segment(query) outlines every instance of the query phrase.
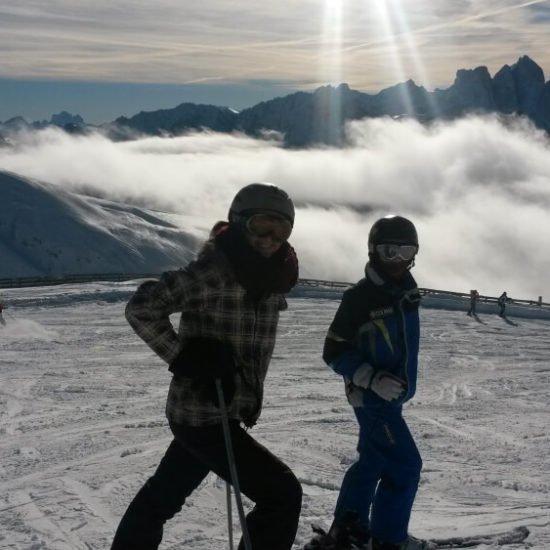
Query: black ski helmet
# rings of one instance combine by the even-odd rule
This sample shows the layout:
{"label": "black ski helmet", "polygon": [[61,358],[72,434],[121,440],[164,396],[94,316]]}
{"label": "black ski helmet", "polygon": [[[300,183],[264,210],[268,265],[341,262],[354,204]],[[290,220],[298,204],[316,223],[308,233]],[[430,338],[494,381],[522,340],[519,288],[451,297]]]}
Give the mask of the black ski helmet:
{"label": "black ski helmet", "polygon": [[272,213],[280,216],[288,220],[293,226],[295,213],[293,202],[285,191],[272,184],[266,183],[251,183],[240,190],[235,196],[231,204],[228,215],[229,222],[234,223],[238,223],[251,214],[255,212],[261,212]]}
{"label": "black ski helmet", "polygon": [[413,223],[406,218],[398,215],[389,215],[376,221],[371,228],[368,239],[368,243],[369,253],[374,253],[376,245],[381,244],[404,244],[415,245],[418,249],[419,245],[417,232]]}

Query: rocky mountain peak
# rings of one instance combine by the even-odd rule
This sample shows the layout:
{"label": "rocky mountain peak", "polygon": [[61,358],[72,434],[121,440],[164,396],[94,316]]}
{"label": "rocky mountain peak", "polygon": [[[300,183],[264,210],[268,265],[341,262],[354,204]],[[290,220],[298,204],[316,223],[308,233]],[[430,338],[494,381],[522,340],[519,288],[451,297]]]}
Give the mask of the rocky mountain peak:
{"label": "rocky mountain peak", "polygon": [[[298,148],[318,144],[342,146],[346,139],[345,126],[348,121],[371,117],[390,116],[394,118],[410,117],[422,121],[463,116],[468,113],[498,112],[510,115],[517,114],[529,117],[534,124],[550,133],[550,82],[545,85],[544,73],[540,66],[527,55],[522,55],[514,65],[504,65],[492,79],[486,66],[458,70],[453,84],[448,88],[430,92],[410,79],[384,89],[373,95],[351,89],[347,83],[322,86],[311,92],[302,91],[263,102],[238,112],[226,107],[189,103],[183,103],[173,108],[139,113],[131,117],[120,117],[111,123],[103,126],[103,131],[112,139],[133,139],[140,135],[178,135],[192,130],[199,131],[206,129],[221,132],[240,131],[252,136],[281,135],[286,146]],[[63,112],[53,116],[50,123],[33,123],[34,129],[54,123],[71,132],[84,124],[80,116]],[[0,125],[0,130],[11,130],[30,126],[18,117]]]}

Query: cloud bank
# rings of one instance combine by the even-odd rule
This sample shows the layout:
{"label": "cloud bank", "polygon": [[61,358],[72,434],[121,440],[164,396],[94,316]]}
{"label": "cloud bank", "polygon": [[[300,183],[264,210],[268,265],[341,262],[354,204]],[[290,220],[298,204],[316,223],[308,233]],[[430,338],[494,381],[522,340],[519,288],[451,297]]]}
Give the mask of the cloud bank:
{"label": "cloud bank", "polygon": [[198,134],[175,138],[147,138],[125,143],[112,143],[101,136],[73,137],[52,129],[26,135],[15,150],[0,149],[0,167],[74,190],[181,215],[182,224],[192,224],[194,230],[205,235],[216,220],[225,219],[230,200],[241,186],[254,181],[270,181],[288,190],[298,206],[295,229],[291,239],[300,256],[302,277],[350,281],[360,279],[367,256],[366,244],[369,228],[377,218],[393,212],[410,217],[418,227],[421,245],[414,272],[421,287],[466,292],[475,287],[481,294],[495,296],[506,290],[513,298],[550,300],[550,254],[550,143],[546,137],[524,121],[510,123],[490,117],[464,119],[427,128],[413,121],[374,119],[352,123],[347,129],[354,146],[344,150],[313,149],[298,151],[283,150],[276,142],[260,141],[238,135]]}

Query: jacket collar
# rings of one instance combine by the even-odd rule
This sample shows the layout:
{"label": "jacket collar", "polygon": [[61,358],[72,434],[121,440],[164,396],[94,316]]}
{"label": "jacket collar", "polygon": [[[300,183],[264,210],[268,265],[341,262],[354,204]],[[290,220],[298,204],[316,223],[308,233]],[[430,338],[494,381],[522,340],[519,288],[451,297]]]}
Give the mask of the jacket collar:
{"label": "jacket collar", "polygon": [[405,275],[403,280],[399,281],[398,283],[389,279],[378,272],[371,262],[368,262],[365,267],[365,274],[367,279],[382,290],[393,295],[403,295],[407,294],[411,291],[417,292],[417,287],[416,282],[409,270]]}

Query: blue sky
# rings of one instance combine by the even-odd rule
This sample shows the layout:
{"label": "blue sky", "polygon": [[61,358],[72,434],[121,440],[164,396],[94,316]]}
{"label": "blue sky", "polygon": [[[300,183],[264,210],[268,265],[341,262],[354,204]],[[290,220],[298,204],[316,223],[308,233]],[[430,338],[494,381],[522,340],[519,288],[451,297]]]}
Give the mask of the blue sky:
{"label": "blue sky", "polygon": [[512,64],[526,53],[544,69],[547,80],[550,72],[550,51],[547,46],[550,27],[550,0],[281,0],[266,4],[248,0],[204,0],[200,3],[177,0],[98,0],[78,3],[73,0],[20,0],[0,5],[0,122],[19,114],[30,120],[50,119],[51,114],[66,109],[92,123],[108,122],[120,115],[130,116],[142,110],[169,108],[185,101],[223,105],[239,109],[299,90],[309,91],[328,83],[346,82],[353,88],[371,93],[410,78],[429,89],[450,87],[457,69],[485,65],[493,75],[503,64]]}

